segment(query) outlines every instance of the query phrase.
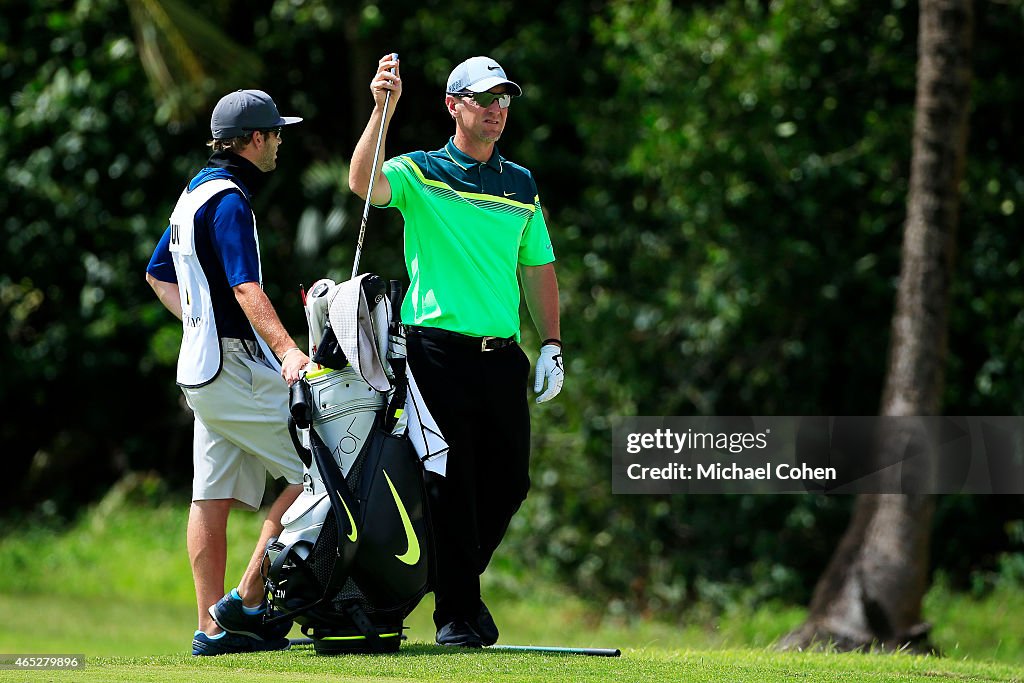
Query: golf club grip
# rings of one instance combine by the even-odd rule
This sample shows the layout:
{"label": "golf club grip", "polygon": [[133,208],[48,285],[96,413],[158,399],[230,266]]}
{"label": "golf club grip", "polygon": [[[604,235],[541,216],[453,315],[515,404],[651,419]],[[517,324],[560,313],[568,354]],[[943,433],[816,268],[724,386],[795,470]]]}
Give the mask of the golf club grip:
{"label": "golf club grip", "polygon": [[[351,278],[353,279],[357,276],[368,216],[371,203],[371,199],[374,183],[378,173],[377,166],[379,160],[392,92],[389,88],[386,93],[381,121],[376,143],[362,216],[357,242]],[[393,58],[397,59],[397,53],[393,53]],[[394,73],[393,67],[390,72]]]}
{"label": "golf club grip", "polygon": [[401,307],[403,295],[403,289],[402,282],[398,280],[389,280],[389,299],[392,309],[392,314],[391,323],[396,324],[400,322],[401,318]]}

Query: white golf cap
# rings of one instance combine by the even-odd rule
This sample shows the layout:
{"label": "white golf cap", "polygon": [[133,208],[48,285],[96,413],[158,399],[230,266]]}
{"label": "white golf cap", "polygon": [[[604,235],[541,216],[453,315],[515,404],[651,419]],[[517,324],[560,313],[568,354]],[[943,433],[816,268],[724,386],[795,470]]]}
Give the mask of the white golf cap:
{"label": "white golf cap", "polygon": [[515,96],[522,96],[522,90],[520,86],[508,79],[504,70],[495,60],[485,56],[477,56],[466,60],[455,67],[448,78],[446,92],[455,93],[468,91],[476,93],[487,91],[496,86],[504,84],[510,87],[509,93]]}

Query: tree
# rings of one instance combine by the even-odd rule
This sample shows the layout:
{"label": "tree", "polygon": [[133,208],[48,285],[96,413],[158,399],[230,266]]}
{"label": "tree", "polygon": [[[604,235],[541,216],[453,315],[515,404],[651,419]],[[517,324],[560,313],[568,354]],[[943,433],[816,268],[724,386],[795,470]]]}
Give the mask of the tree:
{"label": "tree", "polygon": [[157,122],[185,123],[203,119],[207,102],[221,83],[235,83],[259,78],[263,71],[263,63],[253,52],[240,46],[222,31],[215,23],[180,0],[129,0],[127,4],[131,16],[137,53],[148,80],[153,99],[157,106]]}
{"label": "tree", "polygon": [[[880,413],[886,416],[937,415],[941,411],[947,348],[950,291],[961,182],[964,174],[971,81],[973,10],[970,0],[923,0],[920,7],[917,79],[912,162],[902,252],[902,264],[893,317],[890,355]],[[849,527],[815,589],[807,621],[784,640],[783,647],[802,647],[817,642],[830,642],[841,649],[859,649],[874,645],[926,649],[929,626],[921,621],[921,603],[928,584],[929,536],[935,501],[928,495],[859,495]],[[891,438],[881,448],[891,447]]]}

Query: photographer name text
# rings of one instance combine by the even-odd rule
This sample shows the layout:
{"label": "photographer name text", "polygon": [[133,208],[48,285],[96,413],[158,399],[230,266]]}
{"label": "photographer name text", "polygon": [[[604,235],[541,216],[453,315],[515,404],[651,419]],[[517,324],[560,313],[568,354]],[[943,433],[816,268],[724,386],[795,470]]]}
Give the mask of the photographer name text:
{"label": "photographer name text", "polygon": [[[773,480],[800,481],[835,481],[838,475],[835,467],[818,467],[802,463],[774,463],[770,461],[752,463],[726,462],[691,463],[673,462],[656,466],[650,466],[635,462],[626,466],[626,476],[632,480],[722,481],[766,481]],[[683,431],[679,432],[668,429],[658,429],[651,432],[635,432],[627,434],[625,451],[631,455],[669,452],[678,455],[685,450],[691,453],[712,451],[722,455],[729,454],[735,456],[766,449],[771,429],[756,433]]]}
{"label": "photographer name text", "polygon": [[803,463],[794,465],[789,463],[775,464],[768,462],[758,466],[742,465],[736,462],[728,463],[713,463],[690,465],[680,463],[672,463],[659,467],[650,467],[635,463],[630,464],[626,470],[627,478],[634,480],[676,480],[680,481],[701,480],[719,481],[748,480],[833,481],[837,480],[837,470],[832,467],[813,467]]}

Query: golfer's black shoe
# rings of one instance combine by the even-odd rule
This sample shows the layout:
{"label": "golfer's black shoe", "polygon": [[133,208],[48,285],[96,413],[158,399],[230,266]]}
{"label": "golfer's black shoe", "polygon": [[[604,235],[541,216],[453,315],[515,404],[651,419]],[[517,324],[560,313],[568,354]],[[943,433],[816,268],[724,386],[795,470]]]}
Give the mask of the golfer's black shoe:
{"label": "golfer's black shoe", "polygon": [[482,647],[481,637],[477,633],[466,621],[454,621],[446,624],[439,629],[436,634],[436,641],[439,645],[448,646],[455,646],[473,648],[478,648]]}
{"label": "golfer's black shoe", "polygon": [[283,637],[267,640],[227,632],[223,632],[217,636],[211,637],[201,631],[196,631],[192,641],[192,656],[209,656],[236,653],[281,650],[288,649],[290,645],[290,639]]}
{"label": "golfer's black shoe", "polygon": [[481,641],[484,646],[494,645],[497,641],[499,637],[499,631],[486,605],[481,601],[479,611],[476,622],[476,630],[480,637]]}
{"label": "golfer's black shoe", "polygon": [[209,613],[220,628],[230,633],[267,641],[277,640],[286,636],[292,627],[292,620],[287,620],[279,623],[268,625],[264,623],[267,614],[265,601],[262,606],[262,611],[256,614],[249,614],[243,608],[243,601],[235,588],[215,604],[209,608]]}

